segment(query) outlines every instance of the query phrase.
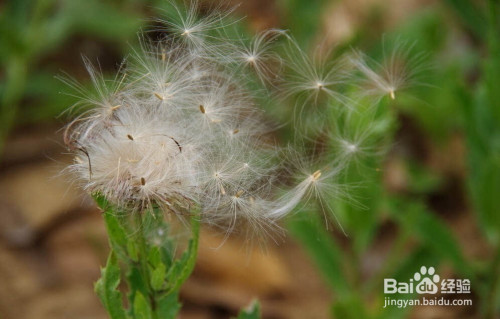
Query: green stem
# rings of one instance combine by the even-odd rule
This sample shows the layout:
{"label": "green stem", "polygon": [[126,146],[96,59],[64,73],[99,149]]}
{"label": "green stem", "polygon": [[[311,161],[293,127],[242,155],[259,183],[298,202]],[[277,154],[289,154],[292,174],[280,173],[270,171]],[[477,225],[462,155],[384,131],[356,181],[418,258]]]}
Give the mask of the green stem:
{"label": "green stem", "polygon": [[25,84],[27,72],[27,62],[22,58],[12,58],[7,65],[6,72],[6,83],[0,103],[0,157],[1,157],[6,139],[15,119],[19,102],[23,92]]}
{"label": "green stem", "polygon": [[[194,214],[191,220],[192,237],[186,250],[181,256],[176,257],[171,248],[175,245],[173,238],[165,235],[161,241],[150,240],[161,230],[165,232],[168,228],[160,210],[147,211],[139,213],[120,212],[108,204],[103,197],[95,196],[95,200],[104,211],[104,216],[111,246],[111,255],[118,257],[121,264],[115,263],[110,266],[116,267],[121,266],[122,273],[127,272],[126,280],[129,292],[129,301],[130,307],[127,311],[121,303],[116,312],[116,305],[111,309],[109,300],[121,299],[118,297],[102,300],[109,314],[127,312],[128,316],[112,316],[112,319],[136,319],[140,318],[161,319],[175,318],[180,307],[178,299],[179,289],[192,272],[196,260],[199,235],[199,223],[198,214]],[[99,280],[99,296],[114,296],[118,284],[113,281],[108,281],[115,286],[109,287],[106,280]]]}
{"label": "green stem", "polygon": [[158,319],[156,311],[156,295],[155,291],[151,285],[151,278],[150,269],[148,261],[148,252],[151,251],[151,247],[149,247],[143,225],[146,221],[144,217],[147,212],[145,213],[138,213],[134,214],[135,220],[135,229],[137,229],[137,235],[136,237],[139,248],[139,270],[143,279],[143,282],[146,284],[148,296],[147,296],[151,306],[152,312],[152,319]]}
{"label": "green stem", "polygon": [[491,274],[490,280],[488,283],[488,287],[484,305],[485,309],[485,318],[492,318],[490,319],[496,318],[496,310],[499,290],[500,280],[500,248],[497,248],[494,258],[491,265],[491,268],[488,273]]}

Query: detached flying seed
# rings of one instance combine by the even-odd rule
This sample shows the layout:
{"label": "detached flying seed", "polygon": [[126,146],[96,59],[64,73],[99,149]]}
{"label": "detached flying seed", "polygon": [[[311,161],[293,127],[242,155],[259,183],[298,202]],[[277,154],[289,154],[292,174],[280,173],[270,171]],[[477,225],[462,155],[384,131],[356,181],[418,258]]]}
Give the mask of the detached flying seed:
{"label": "detached flying seed", "polygon": [[395,94],[394,90],[391,90],[390,92],[390,96],[393,101],[395,98]]}

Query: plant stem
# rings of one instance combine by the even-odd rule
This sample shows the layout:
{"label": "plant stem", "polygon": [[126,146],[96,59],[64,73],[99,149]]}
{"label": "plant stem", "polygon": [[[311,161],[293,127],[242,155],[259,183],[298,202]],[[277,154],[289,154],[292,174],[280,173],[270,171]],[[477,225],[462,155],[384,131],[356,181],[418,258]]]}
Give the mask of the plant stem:
{"label": "plant stem", "polygon": [[[109,314],[127,313],[126,316],[112,316],[112,319],[135,319],[139,318],[162,319],[175,319],[180,306],[178,295],[180,287],[192,272],[196,259],[199,234],[199,221],[196,212],[191,219],[191,225],[192,237],[187,248],[181,256],[175,257],[172,247],[176,244],[172,238],[166,234],[169,227],[165,222],[162,211],[154,209],[138,213],[122,212],[110,206],[103,197],[95,196],[95,200],[104,211],[104,218],[110,241],[112,256],[117,256],[120,262],[109,263],[103,270],[103,275],[115,270],[116,277],[120,277],[118,271],[127,272],[126,281],[129,292],[129,309],[125,309],[123,303],[111,303],[110,300],[121,300],[120,293],[117,289],[119,281],[106,281],[107,278],[115,278],[111,274],[106,278],[101,278],[96,286],[96,290]],[[161,229],[161,240],[151,240],[158,234]]]}
{"label": "plant stem", "polygon": [[496,309],[499,290],[500,278],[500,248],[497,248],[495,254],[494,258],[491,265],[491,268],[488,273],[491,274],[490,280],[488,284],[487,294],[485,300],[484,306],[485,310],[484,317],[487,318],[495,318]]}
{"label": "plant stem", "polygon": [[156,306],[155,291],[151,285],[151,278],[148,260],[148,253],[151,249],[147,243],[146,235],[144,231],[145,215],[148,212],[143,212],[134,214],[135,219],[136,237],[139,248],[139,270],[148,290],[148,294],[147,298],[150,302],[152,313],[152,319],[157,319]]}
{"label": "plant stem", "polygon": [[3,96],[0,102],[0,159],[3,152],[5,141],[12,126],[16,116],[19,101],[25,84],[27,71],[27,65],[23,58],[12,58],[9,62],[6,69],[6,85],[4,89]]}

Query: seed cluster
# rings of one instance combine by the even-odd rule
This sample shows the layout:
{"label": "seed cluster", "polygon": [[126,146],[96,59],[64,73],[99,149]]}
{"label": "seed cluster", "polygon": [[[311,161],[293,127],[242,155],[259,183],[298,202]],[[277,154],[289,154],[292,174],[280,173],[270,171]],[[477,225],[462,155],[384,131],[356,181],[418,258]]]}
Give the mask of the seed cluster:
{"label": "seed cluster", "polygon": [[[346,98],[334,88],[348,79],[338,65],[318,65],[308,58],[291,37],[281,30],[268,30],[247,41],[226,36],[232,24],[226,22],[227,14],[210,13],[199,18],[194,7],[186,11],[176,8],[177,16],[164,22],[167,30],[164,40],[152,43],[142,39],[141,49],[135,50],[114,81],[105,81],[96,69],[86,62],[95,90],[94,94],[87,92],[75,83],[70,83],[77,89],[83,104],[90,106],[67,126],[65,140],[70,149],[75,152],[75,161],[71,168],[79,178],[87,191],[101,194],[116,205],[134,211],[146,211],[152,207],[159,207],[180,217],[188,214],[194,205],[200,206],[202,221],[223,227],[229,232],[244,223],[255,229],[268,229],[297,206],[301,201],[331,188],[341,168],[333,165],[326,169],[303,167],[296,171],[285,170],[282,164],[285,152],[274,144],[261,109],[255,106],[258,96],[289,98],[295,95],[306,95],[302,105],[314,104],[323,98],[345,104]],[[368,78],[383,83],[378,86],[393,97],[396,87],[375,75],[358,54],[351,58],[351,65],[368,74]],[[346,153],[353,154],[363,149],[357,143],[341,140]],[[295,179],[297,185],[284,186],[282,175],[303,176]],[[286,43],[285,57],[281,57],[274,48],[279,41]]]}

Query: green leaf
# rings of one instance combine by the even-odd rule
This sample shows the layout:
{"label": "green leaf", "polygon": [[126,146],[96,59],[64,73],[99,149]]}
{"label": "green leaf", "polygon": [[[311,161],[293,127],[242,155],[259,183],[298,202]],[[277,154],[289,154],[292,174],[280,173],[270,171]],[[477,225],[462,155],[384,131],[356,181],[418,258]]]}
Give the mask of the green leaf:
{"label": "green leaf", "polygon": [[345,275],[343,267],[343,257],[340,249],[327,231],[310,220],[297,220],[290,221],[288,227],[295,238],[297,238],[312,258],[324,276],[327,282],[338,295],[345,296],[350,294],[350,287]]}
{"label": "green leaf", "polygon": [[474,1],[466,0],[448,0],[444,1],[451,7],[452,7],[468,28],[474,32],[477,37],[481,38],[485,36],[487,31],[486,26],[486,18]]}
{"label": "green leaf", "polygon": [[434,172],[433,172],[428,168],[415,161],[408,161],[407,167],[407,171],[409,175],[408,182],[408,187],[411,192],[418,194],[427,194],[432,192],[436,190],[440,187],[442,187],[442,177]]}
{"label": "green leaf", "polygon": [[296,38],[299,43],[304,47],[312,43],[320,25],[319,17],[327,2],[324,0],[282,0],[277,3],[281,4],[285,12],[286,22],[287,27]]}
{"label": "green leaf", "polygon": [[157,246],[152,246],[151,248],[150,246],[149,252],[147,258],[151,266],[155,268],[162,264],[162,260],[160,250],[161,249]]}
{"label": "green leaf", "polygon": [[119,257],[125,259],[126,261],[127,251],[129,247],[128,242],[128,237],[126,232],[122,226],[119,219],[119,214],[107,201],[103,196],[98,195],[94,195],[94,199],[97,203],[100,208],[104,211],[103,216],[106,226],[107,231],[112,249],[117,253]]}
{"label": "green leaf", "polygon": [[153,271],[151,278],[151,287],[155,290],[160,290],[164,284],[165,283],[166,271],[166,266],[163,264],[159,264],[157,268]]}
{"label": "green leaf", "polygon": [[178,313],[181,308],[181,304],[178,301],[178,293],[172,293],[166,295],[162,297],[157,300],[157,313],[159,318],[164,319],[175,319]]}
{"label": "green leaf", "polygon": [[348,298],[336,301],[332,307],[332,311],[334,318],[356,319],[361,318],[369,318],[369,316],[365,309],[365,306],[359,295],[353,294]]}
{"label": "green leaf", "polygon": [[[470,154],[470,159],[473,166],[470,172],[469,187],[476,206],[480,224],[490,242],[496,245],[500,242],[500,220],[498,217],[498,190],[500,190],[500,160],[485,156],[480,159],[479,154]],[[477,150],[471,148],[471,153]]]}
{"label": "green leaf", "polygon": [[144,281],[141,275],[141,272],[137,263],[129,269],[126,278],[129,290],[127,297],[130,305],[129,313],[132,314],[134,313],[134,302],[136,297],[136,293],[142,293],[143,295],[147,295],[149,290],[148,283]]}
{"label": "green leaf", "polygon": [[65,25],[72,30],[89,34],[104,38],[110,39],[115,41],[120,40],[128,40],[131,36],[135,35],[142,22],[139,16],[134,13],[128,12],[124,10],[119,10],[108,2],[93,0],[87,0],[85,1],[64,1],[64,6],[60,9],[64,11],[64,16],[67,21],[61,21],[55,26],[50,25],[51,29]]}
{"label": "green leaf", "polygon": [[498,86],[500,79],[500,41],[497,36],[500,29],[500,21],[498,17],[500,12],[500,4],[496,1],[489,1],[487,10],[489,19],[488,28],[488,51],[487,58],[482,61],[482,78],[475,92],[474,103],[464,103],[464,112],[468,119],[466,123],[469,155],[469,177],[468,182],[470,191],[479,219],[480,225],[493,245],[497,247],[500,243],[500,220],[498,216],[498,194],[500,187],[500,109],[499,105],[500,93]]}
{"label": "green leaf", "polygon": [[472,275],[470,266],[463,254],[456,239],[444,222],[438,219],[434,214],[430,212],[421,204],[413,202],[408,202],[394,201],[393,215],[402,226],[405,231],[412,233],[426,245],[434,251],[438,256],[451,262],[456,270],[470,279]]}
{"label": "green leaf", "polygon": [[169,293],[174,292],[179,290],[181,286],[184,282],[190,275],[193,269],[196,262],[198,247],[199,240],[200,222],[198,215],[194,213],[194,215],[191,219],[191,225],[192,237],[189,242],[188,248],[183,254],[179,260],[175,261],[171,268],[169,270],[167,274],[167,280],[170,286],[169,289]]}
{"label": "green leaf", "polygon": [[127,243],[127,251],[128,255],[132,261],[137,262],[138,262],[139,258],[139,255],[138,248],[135,242],[131,240],[130,239]]}
{"label": "green leaf", "polygon": [[140,292],[136,292],[134,303],[134,319],[153,319],[153,313],[151,307],[149,303],[146,299]]}
{"label": "green leaf", "polygon": [[112,252],[111,252],[105,267],[101,269],[101,278],[95,283],[95,290],[103,305],[110,315],[111,319],[125,319],[127,317],[123,308],[122,295],[117,288],[120,282],[120,269],[118,265],[116,255]]}
{"label": "green leaf", "polygon": [[238,315],[237,319],[260,319],[261,317],[261,313],[259,301],[255,300],[253,301],[252,301],[250,305],[241,311]]}
{"label": "green leaf", "polygon": [[[394,278],[400,282],[408,282],[409,279],[413,278],[414,273],[423,265],[428,266],[437,265],[439,258],[427,247],[417,247],[406,256],[402,256],[400,261],[395,265],[390,265],[392,266],[390,274],[386,275],[386,278]],[[378,300],[377,301],[380,311],[375,318],[382,319],[394,319],[407,318],[411,309],[410,307],[404,308],[394,307],[383,307],[385,303],[384,299],[386,295],[383,292],[383,280],[381,280],[378,285],[378,290],[376,291]]]}

